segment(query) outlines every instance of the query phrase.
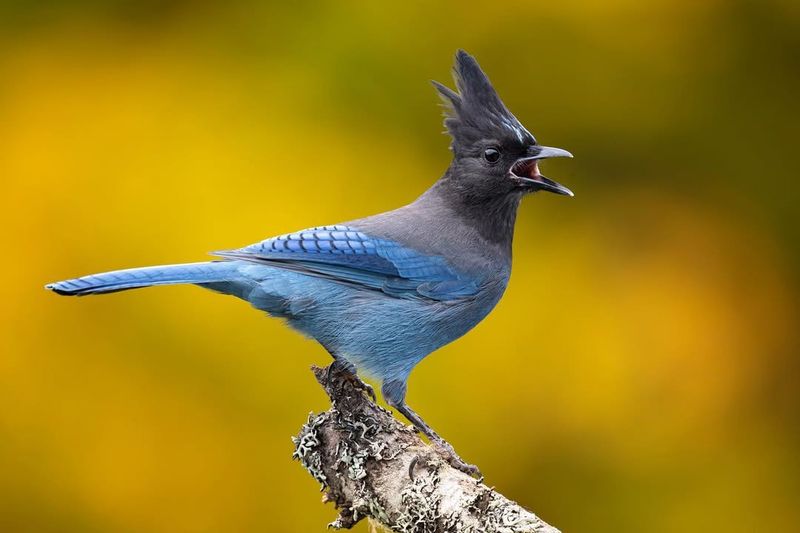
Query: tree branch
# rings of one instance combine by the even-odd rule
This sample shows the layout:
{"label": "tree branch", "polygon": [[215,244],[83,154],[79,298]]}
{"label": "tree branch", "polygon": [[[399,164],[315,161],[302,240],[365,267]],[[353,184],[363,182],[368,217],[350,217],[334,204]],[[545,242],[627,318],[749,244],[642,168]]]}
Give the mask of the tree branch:
{"label": "tree branch", "polygon": [[361,382],[345,373],[330,372],[326,368],[312,367],[312,371],[331,399],[332,408],[318,415],[311,414],[295,439],[294,456],[322,486],[324,502],[333,502],[339,511],[339,517],[328,526],[338,529],[348,529],[364,518],[369,518],[386,528],[397,533],[454,533],[458,532],[483,533],[559,533],[557,529],[545,523],[535,515],[482,483],[453,468],[430,446],[424,443],[412,428],[403,425],[387,411],[370,400]]}

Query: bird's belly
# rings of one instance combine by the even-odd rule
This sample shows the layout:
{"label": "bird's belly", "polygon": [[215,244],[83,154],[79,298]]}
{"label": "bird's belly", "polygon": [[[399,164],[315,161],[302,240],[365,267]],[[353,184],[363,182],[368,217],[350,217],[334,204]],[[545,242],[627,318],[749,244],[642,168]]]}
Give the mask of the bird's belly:
{"label": "bird's belly", "polygon": [[290,320],[292,326],[318,340],[340,357],[344,357],[361,371],[382,380],[406,378],[414,366],[428,354],[462,336],[483,319],[497,303],[502,291],[484,291],[475,298],[449,302],[414,299],[393,298],[377,292],[345,290],[340,298],[328,298],[318,301],[313,310],[303,316]]}
{"label": "bird's belly", "polygon": [[502,296],[506,279],[501,279],[484,285],[475,297],[446,301],[439,301],[421,298],[398,298],[373,290],[355,288],[328,280],[270,267],[248,265],[245,272],[247,282],[239,288],[239,294],[229,289],[224,291],[244,298],[257,308],[286,319],[291,327],[319,342],[338,357],[342,357],[356,366],[358,370],[380,379],[405,379],[416,364],[430,353],[460,337],[470,330],[490,312]]}

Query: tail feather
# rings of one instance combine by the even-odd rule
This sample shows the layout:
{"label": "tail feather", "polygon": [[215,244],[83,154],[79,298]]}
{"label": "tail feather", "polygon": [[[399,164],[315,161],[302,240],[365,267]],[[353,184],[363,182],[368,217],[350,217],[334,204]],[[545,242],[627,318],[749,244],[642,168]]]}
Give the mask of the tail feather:
{"label": "tail feather", "polygon": [[115,271],[89,275],[74,279],[61,281],[46,285],[47,288],[61,295],[79,296],[93,294],[100,294],[157,285],[184,284],[193,284],[226,281],[237,269],[235,263],[228,261],[214,261],[209,262],[156,266]]}

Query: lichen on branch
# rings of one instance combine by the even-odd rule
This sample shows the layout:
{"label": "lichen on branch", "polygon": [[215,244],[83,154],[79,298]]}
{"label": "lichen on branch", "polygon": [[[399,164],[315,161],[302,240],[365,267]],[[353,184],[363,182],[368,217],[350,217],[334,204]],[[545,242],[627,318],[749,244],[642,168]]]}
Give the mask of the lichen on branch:
{"label": "lichen on branch", "polygon": [[389,530],[399,533],[521,533],[525,532],[558,533],[557,529],[547,524],[533,514],[479,481],[450,466],[433,447],[424,443],[413,429],[400,423],[391,413],[373,402],[358,379],[346,373],[313,366],[312,371],[331,399],[332,409],[317,415],[311,414],[294,440],[295,450],[293,455],[323,487],[324,501],[333,502],[340,514],[329,526],[338,529],[349,529],[364,518],[369,518]]}

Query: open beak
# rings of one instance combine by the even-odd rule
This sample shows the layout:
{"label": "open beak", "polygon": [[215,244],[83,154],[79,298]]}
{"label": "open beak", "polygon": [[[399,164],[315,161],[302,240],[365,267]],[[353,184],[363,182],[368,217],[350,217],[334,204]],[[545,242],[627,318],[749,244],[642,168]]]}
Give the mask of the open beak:
{"label": "open beak", "polygon": [[538,161],[542,159],[558,157],[573,157],[571,153],[565,150],[557,148],[538,146],[531,147],[532,155],[517,160],[510,170],[511,176],[521,186],[531,191],[542,190],[562,195],[574,196],[574,193],[566,187],[554,181],[547,178],[540,173],[538,166]]}

